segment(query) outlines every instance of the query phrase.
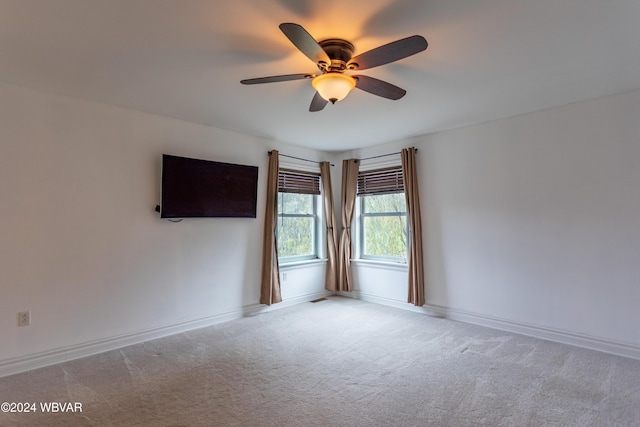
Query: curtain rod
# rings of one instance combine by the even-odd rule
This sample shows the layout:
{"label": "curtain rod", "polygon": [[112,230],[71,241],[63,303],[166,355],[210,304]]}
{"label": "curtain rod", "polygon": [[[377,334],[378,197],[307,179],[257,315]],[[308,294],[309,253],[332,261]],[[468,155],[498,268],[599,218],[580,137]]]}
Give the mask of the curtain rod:
{"label": "curtain rod", "polygon": [[[360,161],[384,157],[401,154],[403,152],[393,152],[395,153],[391,153],[375,156],[359,159]],[[418,148],[414,151],[418,152]]]}
{"label": "curtain rod", "polygon": [[[291,158],[295,159],[309,162],[319,164],[323,162],[311,160],[293,156],[278,153],[279,156]],[[271,155],[272,153],[272,151],[268,151],[268,154]],[[334,166],[335,165],[330,163],[330,166]]]}

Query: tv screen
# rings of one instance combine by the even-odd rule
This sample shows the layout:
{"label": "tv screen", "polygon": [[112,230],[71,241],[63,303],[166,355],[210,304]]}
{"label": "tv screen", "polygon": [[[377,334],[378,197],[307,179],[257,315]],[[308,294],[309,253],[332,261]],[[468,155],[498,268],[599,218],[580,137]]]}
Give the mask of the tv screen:
{"label": "tv screen", "polygon": [[162,169],[162,189],[161,218],[227,217],[256,218],[258,167],[226,163],[181,157],[163,154]]}

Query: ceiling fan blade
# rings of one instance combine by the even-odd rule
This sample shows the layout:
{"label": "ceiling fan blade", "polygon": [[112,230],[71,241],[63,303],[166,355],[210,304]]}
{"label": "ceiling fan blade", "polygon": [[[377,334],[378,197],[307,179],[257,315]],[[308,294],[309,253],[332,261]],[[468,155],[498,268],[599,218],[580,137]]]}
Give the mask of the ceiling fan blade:
{"label": "ceiling fan blade", "polygon": [[321,97],[319,93],[317,92],[316,92],[313,98],[310,106],[309,109],[310,112],[314,112],[321,111],[327,105],[328,101]]}
{"label": "ceiling fan blade", "polygon": [[399,60],[413,55],[426,49],[428,44],[425,38],[419,35],[415,35],[392,42],[358,55],[350,60],[347,65],[348,68],[360,70],[372,68]]}
{"label": "ceiling fan blade", "polygon": [[352,76],[356,79],[356,88],[357,88],[375,95],[393,100],[397,100],[401,98],[406,94],[405,90],[387,82],[372,77],[361,75]]}
{"label": "ceiling fan blade", "polygon": [[316,75],[305,73],[300,73],[298,74],[294,74],[273,76],[256,78],[241,80],[241,83],[247,85],[257,84],[278,82],[294,80],[313,78]]}
{"label": "ceiling fan blade", "polygon": [[300,25],[293,23],[282,23],[279,27],[281,30],[296,47],[309,58],[317,64],[322,63],[329,65],[331,61],[328,55],[313,37]]}

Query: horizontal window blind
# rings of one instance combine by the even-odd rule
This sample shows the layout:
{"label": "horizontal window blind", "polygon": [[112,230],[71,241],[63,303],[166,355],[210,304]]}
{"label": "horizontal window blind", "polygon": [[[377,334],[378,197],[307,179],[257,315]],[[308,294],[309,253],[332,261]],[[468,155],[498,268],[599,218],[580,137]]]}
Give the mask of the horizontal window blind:
{"label": "horizontal window blind", "polygon": [[310,194],[317,195],[321,194],[320,189],[320,174],[316,173],[296,171],[284,169],[280,169],[278,177],[278,192],[289,193]]}
{"label": "horizontal window blind", "polygon": [[403,177],[402,166],[395,166],[388,168],[380,169],[361,172],[358,174],[357,195],[378,194],[404,192]]}

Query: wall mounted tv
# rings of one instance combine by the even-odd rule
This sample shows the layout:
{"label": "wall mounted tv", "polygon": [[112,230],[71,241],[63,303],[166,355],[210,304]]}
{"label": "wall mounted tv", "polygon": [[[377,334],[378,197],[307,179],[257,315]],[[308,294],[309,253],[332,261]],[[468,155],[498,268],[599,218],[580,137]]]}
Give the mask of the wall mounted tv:
{"label": "wall mounted tv", "polygon": [[162,167],[162,187],[161,218],[223,217],[250,218],[256,218],[258,167],[226,163],[181,157],[163,154]]}

